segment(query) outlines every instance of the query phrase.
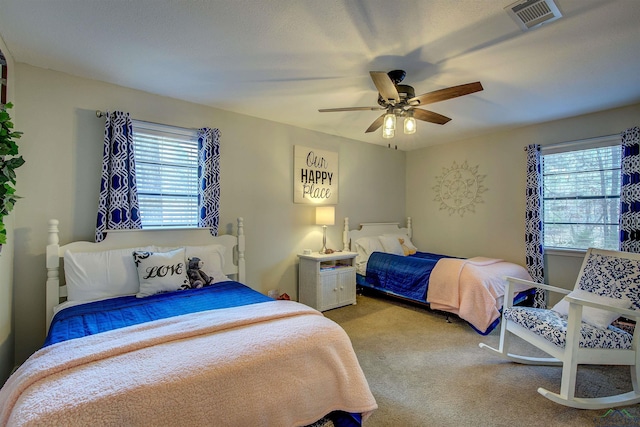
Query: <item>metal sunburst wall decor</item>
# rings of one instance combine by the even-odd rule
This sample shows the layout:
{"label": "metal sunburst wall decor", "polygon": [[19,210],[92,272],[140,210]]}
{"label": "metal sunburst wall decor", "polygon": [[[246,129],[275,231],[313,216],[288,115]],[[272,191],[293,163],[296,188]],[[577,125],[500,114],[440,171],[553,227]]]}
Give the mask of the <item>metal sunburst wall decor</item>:
{"label": "metal sunburst wall decor", "polygon": [[463,217],[466,212],[475,213],[475,205],[479,203],[484,203],[481,194],[488,190],[483,184],[486,175],[478,174],[478,164],[474,167],[470,167],[465,159],[463,164],[459,165],[454,161],[450,168],[443,168],[443,172],[441,176],[436,177],[437,184],[433,188],[436,193],[435,201],[440,202],[440,210],[447,210],[449,215],[458,214]]}

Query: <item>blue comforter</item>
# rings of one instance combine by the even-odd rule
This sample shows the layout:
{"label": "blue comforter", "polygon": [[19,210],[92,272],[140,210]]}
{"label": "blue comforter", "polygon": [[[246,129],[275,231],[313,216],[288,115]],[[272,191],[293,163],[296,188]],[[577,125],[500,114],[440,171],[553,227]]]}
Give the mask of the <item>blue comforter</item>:
{"label": "blue comforter", "polygon": [[143,298],[138,298],[134,296],[125,296],[69,307],[55,314],[44,347],[58,342],[164,318],[208,310],[233,307],[269,301],[273,299],[238,282],[228,281],[203,288],[163,293]]}
{"label": "blue comforter", "polygon": [[[368,259],[365,277],[358,275],[357,280],[358,285],[381,291],[390,294],[422,303],[428,303],[426,298],[429,280],[432,271],[438,261],[443,258],[458,258],[445,255],[421,252],[408,256],[402,256],[379,252],[373,252]],[[535,293],[535,288],[518,293],[514,299],[514,304],[519,304]],[[497,318],[485,331],[481,331],[469,323],[472,328],[481,335],[487,335],[499,324],[500,318]]]}
{"label": "blue comforter", "polygon": [[426,294],[430,275],[438,260],[451,257],[444,255],[422,252],[407,256],[403,256],[379,252],[373,252],[368,259],[366,274],[366,284],[376,289],[421,302],[426,302]]}

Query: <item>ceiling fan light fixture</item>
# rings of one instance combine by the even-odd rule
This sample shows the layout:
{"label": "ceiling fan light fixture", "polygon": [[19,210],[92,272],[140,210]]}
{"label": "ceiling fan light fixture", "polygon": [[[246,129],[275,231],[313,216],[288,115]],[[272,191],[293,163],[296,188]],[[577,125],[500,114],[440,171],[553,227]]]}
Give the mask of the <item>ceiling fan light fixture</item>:
{"label": "ceiling fan light fixture", "polygon": [[[413,86],[397,84],[404,78],[406,73],[402,70],[394,70],[388,73],[380,71],[370,71],[370,76],[378,92],[378,107],[354,107],[319,109],[319,112],[385,110],[385,112],[377,117],[366,130],[365,133],[375,132],[382,127],[382,137],[386,139],[394,138],[395,134],[397,118],[403,119],[403,130],[405,134],[411,135],[417,132],[417,120],[442,125],[447,123],[452,119],[435,112],[422,109],[417,107],[458,97],[482,91],[483,87],[479,81],[445,88],[425,93],[416,96]],[[540,1],[553,1],[551,0],[518,0],[527,2]]]}
{"label": "ceiling fan light fixture", "polygon": [[396,115],[392,112],[388,112],[384,117],[383,125],[382,130],[382,134],[383,138],[392,138],[395,136],[396,122]]}
{"label": "ceiling fan light fixture", "polygon": [[417,128],[417,124],[416,120],[410,112],[404,120],[404,134],[415,134]]}

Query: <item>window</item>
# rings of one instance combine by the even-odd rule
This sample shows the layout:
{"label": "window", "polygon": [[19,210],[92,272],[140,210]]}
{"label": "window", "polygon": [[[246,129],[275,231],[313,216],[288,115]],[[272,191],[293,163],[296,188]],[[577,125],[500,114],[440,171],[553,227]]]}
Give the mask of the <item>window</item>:
{"label": "window", "polygon": [[547,248],[582,249],[593,247],[618,250],[619,240],[620,192],[621,182],[621,148],[619,135],[548,148],[542,147],[544,245]]}
{"label": "window", "polygon": [[174,227],[197,227],[198,221],[198,137],[197,130],[180,128],[132,120],[133,128],[134,153],[136,164],[136,177],[140,214],[143,228]]}

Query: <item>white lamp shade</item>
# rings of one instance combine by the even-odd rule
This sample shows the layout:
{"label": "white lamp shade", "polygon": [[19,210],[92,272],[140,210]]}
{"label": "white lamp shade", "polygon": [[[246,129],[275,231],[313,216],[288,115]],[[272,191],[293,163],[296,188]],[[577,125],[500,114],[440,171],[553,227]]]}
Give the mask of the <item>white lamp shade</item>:
{"label": "white lamp shade", "polygon": [[316,207],[316,225],[334,225],[335,221],[335,206],[323,206],[321,207]]}

